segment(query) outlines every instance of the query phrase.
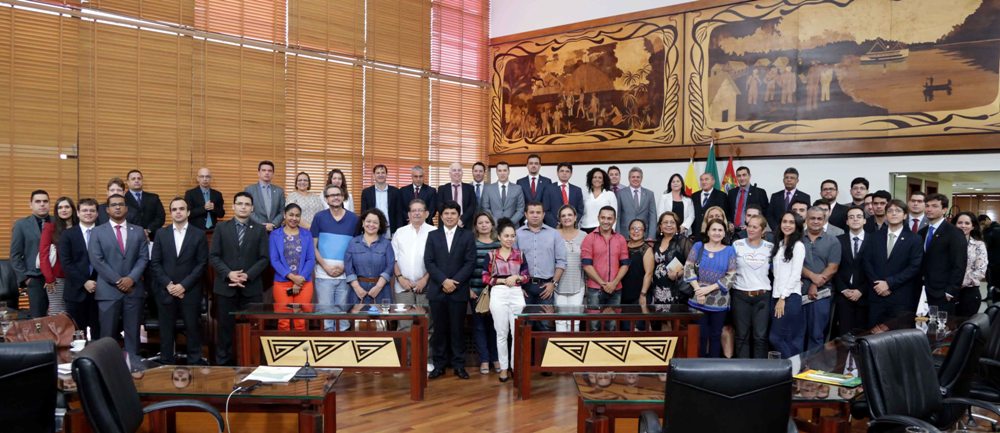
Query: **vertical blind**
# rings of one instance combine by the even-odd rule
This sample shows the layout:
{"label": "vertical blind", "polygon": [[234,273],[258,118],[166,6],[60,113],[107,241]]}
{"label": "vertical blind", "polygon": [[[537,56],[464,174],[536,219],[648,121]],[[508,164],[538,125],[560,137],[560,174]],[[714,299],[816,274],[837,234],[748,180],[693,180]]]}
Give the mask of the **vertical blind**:
{"label": "vertical blind", "polygon": [[371,168],[378,163],[390,167],[390,183],[409,184],[410,166],[424,165],[430,185],[447,182],[447,165],[458,161],[467,168],[485,156],[487,114],[485,80],[488,25],[488,0],[90,0],[0,0],[0,143],[4,179],[0,199],[0,243],[8,245],[12,223],[29,213],[28,194],[35,189],[48,189],[53,200],[60,195],[104,199],[107,180],[136,167],[144,172],[146,190],[159,193],[164,202],[194,186],[194,175],[201,166],[212,168],[215,187],[223,192],[229,207],[232,195],[256,180],[257,162],[267,159],[276,163],[276,183],[291,189],[296,172],[309,172],[317,194],[330,168],[344,170],[354,195],[371,183]]}

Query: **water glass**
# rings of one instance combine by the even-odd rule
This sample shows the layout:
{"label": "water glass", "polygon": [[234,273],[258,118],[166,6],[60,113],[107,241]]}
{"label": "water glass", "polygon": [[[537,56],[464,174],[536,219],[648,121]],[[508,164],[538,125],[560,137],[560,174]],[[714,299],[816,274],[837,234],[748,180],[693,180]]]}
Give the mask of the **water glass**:
{"label": "water glass", "polygon": [[947,311],[943,311],[939,310],[936,317],[938,327],[942,329],[946,327],[947,319],[948,315]]}
{"label": "water glass", "polygon": [[937,316],[939,309],[937,306],[929,306],[928,315],[928,319],[935,320]]}
{"label": "water glass", "polygon": [[84,330],[76,330],[73,335],[73,339],[71,343],[71,350],[82,350],[86,344],[86,334]]}

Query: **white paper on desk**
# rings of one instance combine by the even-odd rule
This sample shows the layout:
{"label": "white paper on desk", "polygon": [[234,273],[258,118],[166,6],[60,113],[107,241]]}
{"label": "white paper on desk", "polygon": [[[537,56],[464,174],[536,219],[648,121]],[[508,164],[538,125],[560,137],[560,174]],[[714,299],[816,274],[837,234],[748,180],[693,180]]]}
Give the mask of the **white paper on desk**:
{"label": "white paper on desk", "polygon": [[259,366],[243,380],[258,380],[265,383],[286,383],[291,380],[301,367],[286,367],[264,366]]}
{"label": "white paper on desk", "polygon": [[799,355],[795,355],[787,359],[792,362],[792,371],[794,372],[798,372],[800,371],[801,363],[801,356]]}
{"label": "white paper on desk", "polygon": [[917,317],[929,317],[929,305],[927,300],[926,289],[922,285],[921,293],[916,312]]}
{"label": "white paper on desk", "polygon": [[832,292],[830,288],[826,288],[818,291],[816,299],[812,299],[807,296],[802,296],[801,305],[807,305],[817,300],[823,299],[832,296]]}
{"label": "white paper on desk", "polygon": [[667,266],[667,270],[673,272],[679,272],[683,270],[684,266],[677,258],[678,257],[674,257],[671,262],[669,262]]}

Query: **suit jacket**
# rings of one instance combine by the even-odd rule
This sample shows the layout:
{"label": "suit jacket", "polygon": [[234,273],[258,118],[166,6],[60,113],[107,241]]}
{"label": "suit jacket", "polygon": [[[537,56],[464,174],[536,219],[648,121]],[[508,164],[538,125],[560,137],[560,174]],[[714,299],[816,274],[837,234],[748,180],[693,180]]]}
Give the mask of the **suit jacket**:
{"label": "suit jacket", "polygon": [[[145,296],[142,278],[144,272],[149,261],[149,245],[142,228],[127,222],[125,227],[127,231],[124,254],[119,247],[113,226],[111,222],[97,226],[92,232],[88,250],[91,265],[98,275],[95,299],[100,300],[117,300],[127,296],[141,298]],[[126,294],[117,289],[116,282],[125,277],[130,277],[135,283],[130,293]]]}
{"label": "suit jacket", "polygon": [[58,256],[62,265],[65,277],[64,300],[71,302],[83,302],[88,293],[82,288],[88,280],[98,281],[97,271],[91,267],[89,254],[83,232],[78,224],[61,235],[58,246]]}
{"label": "suit jacket", "polygon": [[[40,246],[41,230],[35,217],[31,215],[17,221],[13,226],[9,257],[11,267],[15,273],[18,285],[23,286],[26,279],[30,277],[38,277],[42,275],[41,270],[35,265]],[[50,218],[46,217],[46,222]]]}
{"label": "suit jacket", "polygon": [[270,223],[277,227],[281,225],[283,221],[283,213],[285,205],[285,197],[284,190],[280,187],[272,183],[270,186],[271,200],[271,210],[265,209],[263,192],[259,182],[246,186],[245,191],[253,197],[253,212],[250,217],[250,220],[258,224],[262,225]]}
{"label": "suit jacket", "polygon": [[830,224],[839,228],[845,232],[849,231],[847,224],[847,212],[848,206],[837,203],[833,203],[828,220]]}
{"label": "suit jacket", "polygon": [[221,193],[213,188],[209,190],[210,201],[214,204],[214,209],[210,212],[205,209],[206,204],[201,188],[196,186],[196,187],[186,191],[184,197],[190,208],[189,223],[195,227],[206,231],[206,220],[211,218],[213,231],[225,214],[224,199]]}
{"label": "suit jacket", "polygon": [[[748,193],[744,205],[744,209],[748,208],[752,203],[758,205],[761,209],[761,215],[767,215],[768,203],[768,199],[766,191],[754,185],[747,186]],[[735,215],[737,209],[740,189],[738,187],[730,190],[727,194],[727,205],[728,203],[727,217],[734,225],[736,220]]]}
{"label": "suit jacket", "polygon": [[655,239],[657,230],[657,205],[655,195],[652,191],[644,187],[640,187],[639,204],[637,208],[633,195],[631,186],[619,190],[616,194],[618,211],[617,214],[618,217],[617,228],[618,233],[628,235],[628,226],[633,219],[640,219],[646,222],[646,239]]}
{"label": "suit jacket", "polygon": [[[407,223],[404,210],[405,206],[402,202],[399,188],[387,184],[388,215],[385,215],[390,225],[391,234]],[[361,199],[361,206],[359,216],[368,209],[376,207],[376,194],[374,186],[370,186],[362,190]]]}
{"label": "suit jacket", "polygon": [[[768,205],[767,212],[764,214],[768,222],[768,225],[772,227],[778,227],[782,216],[788,209],[785,205],[785,195],[786,191],[783,189],[772,194]],[[811,206],[812,203],[810,195],[801,191],[796,189],[790,202],[801,201],[807,203]]]}
{"label": "suit jacket", "polygon": [[842,248],[841,255],[841,261],[837,272],[834,278],[834,288],[837,294],[845,290],[852,289],[856,289],[862,291],[862,296],[857,303],[865,305],[874,293],[872,289],[872,285],[865,272],[864,265],[865,254],[869,248],[871,241],[871,236],[865,236],[865,239],[860,242],[859,249],[857,256],[853,256],[853,243],[851,234],[849,232],[838,236]]}
{"label": "suit jacket", "polygon": [[159,196],[154,193],[146,191],[141,191],[141,203],[137,202],[131,191],[126,191],[124,195],[129,209],[126,219],[129,223],[134,223],[149,231],[150,240],[154,240],[156,232],[165,224],[165,211]]}
{"label": "suit jacket", "polygon": [[[548,225],[553,228],[557,227],[558,219],[558,211],[563,206],[562,195],[562,189],[559,183],[553,183],[547,187],[542,201],[545,213],[544,218],[544,224]],[[582,217],[583,211],[583,198],[582,189],[575,185],[568,183],[567,194],[569,200],[569,204],[576,210],[577,218],[577,222]]]}
{"label": "suit jacket", "polygon": [[[946,221],[942,221],[934,233],[933,238],[924,252],[924,258],[921,270],[924,286],[929,298],[943,298],[946,293],[956,298],[962,286],[967,263],[967,242],[963,233],[958,228]],[[929,226],[919,231],[922,248],[929,230]],[[909,226],[904,230],[909,231]]]}
{"label": "suit jacket", "polygon": [[[925,215],[923,215],[918,222],[918,232],[925,228],[929,225],[929,221]],[[903,225],[908,229],[912,229],[912,225],[913,223],[912,219],[908,213]]]}
{"label": "suit jacket", "polygon": [[[130,201],[126,200],[128,210],[126,217],[126,221],[130,224],[140,225],[139,217],[141,212],[135,207],[135,200]],[[96,224],[101,225],[107,223],[110,219],[107,212],[107,203],[99,204],[98,209],[98,218]]]}
{"label": "suit jacket", "polygon": [[[462,207],[462,213],[460,217],[463,227],[472,229],[473,219],[481,204],[477,202],[473,185],[468,183],[461,183],[462,201],[460,204]],[[440,185],[437,189],[438,196],[437,199],[437,207],[433,212],[438,213],[440,223],[440,213],[445,203],[454,200],[451,182]],[[484,189],[488,185],[484,184]]]}
{"label": "suit jacket", "polygon": [[[469,283],[476,260],[476,247],[473,232],[462,228],[457,228],[453,238],[451,250],[449,252],[444,227],[428,233],[424,256],[424,261],[429,277],[427,296],[429,301],[469,302]],[[443,292],[442,285],[444,280],[449,278],[459,282],[459,286],[451,294]]]}
{"label": "suit jacket", "polygon": [[891,295],[883,297],[873,293],[869,300],[869,304],[880,303],[888,303],[909,308],[915,308],[920,296],[921,285],[920,278],[920,268],[923,255],[922,242],[919,236],[904,228],[895,243],[891,256],[887,254],[888,225],[877,231],[866,233],[866,243],[868,243],[864,257],[864,265],[865,273],[869,281],[873,283],[880,280],[887,281]]}
{"label": "suit jacket", "polygon": [[700,236],[702,227],[702,222],[707,209],[714,206],[718,206],[722,208],[725,215],[729,214],[726,194],[719,190],[713,189],[705,206],[702,205],[703,190],[692,193],[691,199],[693,203],[695,216],[692,225],[691,230],[696,236]]}
{"label": "suit jacket", "polygon": [[529,176],[526,176],[517,180],[515,183],[521,187],[525,202],[525,206],[530,200],[541,201],[545,194],[547,187],[552,184],[552,180],[544,176],[539,175],[536,182],[535,195],[531,195],[530,180]]}
{"label": "suit jacket", "polygon": [[[248,221],[243,248],[239,247],[238,240],[236,219],[231,219],[219,224],[214,232],[209,254],[209,260],[216,273],[213,291],[218,295],[232,297],[237,294],[237,289],[246,296],[262,293],[263,289],[263,284],[260,276],[269,264],[268,235],[263,225],[252,221]],[[228,274],[232,271],[241,269],[248,274],[248,280],[243,288],[229,286]]]}
{"label": "suit jacket", "polygon": [[202,287],[201,278],[206,268],[208,260],[208,247],[205,232],[194,226],[189,222],[181,246],[180,255],[177,254],[175,241],[173,233],[173,225],[159,229],[157,240],[153,245],[150,264],[152,268],[153,281],[150,288],[159,303],[166,305],[172,304],[176,298],[167,292],[166,287],[170,282],[182,285],[185,289],[184,299],[200,300]]}
{"label": "suit jacket", "polygon": [[498,183],[487,184],[482,194],[483,200],[480,206],[484,211],[488,212],[494,217],[495,222],[505,217],[510,219],[516,224],[524,218],[525,202],[522,189],[513,183],[508,183],[506,201],[501,200],[501,194],[500,187]]}
{"label": "suit jacket", "polygon": [[419,198],[425,202],[428,213],[426,220],[426,224],[433,224],[433,219],[438,206],[437,201],[437,189],[422,183],[418,197],[414,195],[414,187],[412,183],[399,189],[401,204],[401,209],[404,216],[398,227],[401,227],[409,223],[408,217],[409,203],[415,198]]}

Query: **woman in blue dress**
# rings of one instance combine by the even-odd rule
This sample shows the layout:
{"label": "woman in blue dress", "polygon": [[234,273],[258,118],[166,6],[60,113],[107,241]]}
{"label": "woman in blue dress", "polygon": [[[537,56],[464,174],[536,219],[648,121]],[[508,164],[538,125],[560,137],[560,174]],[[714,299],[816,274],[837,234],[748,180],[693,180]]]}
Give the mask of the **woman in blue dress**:
{"label": "woman in blue dress", "polygon": [[725,318],[729,308],[729,290],[735,278],[737,259],[736,253],[732,246],[722,243],[729,233],[726,222],[721,219],[711,219],[706,224],[705,229],[706,242],[696,242],[688,255],[684,270],[685,278],[691,285],[694,291],[693,297],[687,303],[692,307],[705,313],[699,321],[700,331],[700,355],[716,358],[721,357],[721,334]]}

